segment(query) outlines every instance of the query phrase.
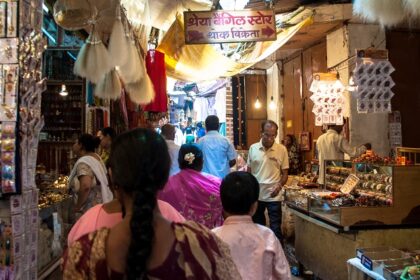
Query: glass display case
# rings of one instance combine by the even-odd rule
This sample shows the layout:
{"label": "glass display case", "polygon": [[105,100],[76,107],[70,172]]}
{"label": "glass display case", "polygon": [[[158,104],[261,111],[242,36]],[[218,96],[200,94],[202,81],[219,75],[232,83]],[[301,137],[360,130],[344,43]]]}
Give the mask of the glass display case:
{"label": "glass display case", "polygon": [[309,209],[310,215],[315,216],[333,224],[346,227],[355,226],[378,225],[420,224],[420,189],[417,185],[420,181],[420,166],[410,166],[380,165],[372,163],[354,163],[350,161],[325,161],[325,191],[312,193],[309,200]]}
{"label": "glass display case", "polygon": [[68,195],[68,191],[67,187],[68,181],[68,177],[64,176],[60,176],[56,181],[50,181],[44,178],[38,182],[40,191],[38,200],[39,218],[38,245],[38,275],[45,277],[54,270],[50,269],[58,265],[60,259],[67,244],[67,236],[71,226],[70,222],[72,213],[71,211],[73,202],[72,197]]}
{"label": "glass display case", "polygon": [[287,201],[288,205],[293,208],[297,208],[300,210],[307,212],[309,211],[309,197],[311,190],[306,190],[300,187],[287,187],[284,192],[285,196],[285,201]]}

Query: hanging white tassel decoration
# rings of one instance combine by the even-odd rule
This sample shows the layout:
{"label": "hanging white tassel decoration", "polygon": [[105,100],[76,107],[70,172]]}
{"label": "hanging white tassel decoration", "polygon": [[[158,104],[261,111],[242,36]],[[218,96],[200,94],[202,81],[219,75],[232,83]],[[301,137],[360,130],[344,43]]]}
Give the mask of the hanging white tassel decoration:
{"label": "hanging white tassel decoration", "polygon": [[420,0],[403,0],[403,4],[406,12],[407,13],[413,17],[417,17],[416,18],[420,17]]}
{"label": "hanging white tassel decoration", "polygon": [[129,95],[131,101],[137,104],[144,105],[148,104],[153,101],[153,100],[155,96],[155,91],[152,83],[147,73],[143,78],[135,82],[127,84],[125,87]]}
{"label": "hanging white tassel decoration", "polygon": [[144,77],[145,73],[144,59],[140,55],[136,47],[134,42],[130,42],[128,48],[128,56],[127,63],[123,65],[118,68],[120,75],[125,84],[136,82]]}
{"label": "hanging white tassel decoration", "polygon": [[84,46],[81,49],[79,53],[73,70],[75,74],[85,78],[94,83],[98,83],[105,74],[109,72],[112,67],[107,49],[106,48],[93,28],[92,32],[87,39]]}
{"label": "hanging white tassel decoration", "polygon": [[73,70],[74,74],[75,74],[81,77],[86,77],[86,73],[87,71],[86,67],[87,63],[87,56],[90,52],[90,48],[93,46],[90,44],[91,43],[85,42],[81,48],[79,52],[76,60],[74,66]]}
{"label": "hanging white tassel decoration", "polygon": [[108,49],[113,66],[121,66],[127,64],[128,54],[128,42],[125,33],[123,25],[121,21],[120,9],[118,4],[117,10],[117,14],[112,30],[110,37]]}
{"label": "hanging white tassel decoration", "polygon": [[368,22],[379,22],[379,24],[385,27],[389,27],[396,26],[404,20],[405,16],[403,7],[402,0],[355,0],[353,6],[353,14],[357,15]]}
{"label": "hanging white tassel decoration", "polygon": [[114,100],[119,98],[121,94],[122,85],[121,84],[120,79],[116,70],[112,68],[112,70],[103,76],[103,77],[96,87],[94,92],[97,97],[104,99],[112,99]]}
{"label": "hanging white tassel decoration", "polygon": [[358,16],[362,19],[368,22],[374,22],[378,19],[377,18],[375,11],[375,4],[376,0],[355,0],[353,4],[353,14]]}

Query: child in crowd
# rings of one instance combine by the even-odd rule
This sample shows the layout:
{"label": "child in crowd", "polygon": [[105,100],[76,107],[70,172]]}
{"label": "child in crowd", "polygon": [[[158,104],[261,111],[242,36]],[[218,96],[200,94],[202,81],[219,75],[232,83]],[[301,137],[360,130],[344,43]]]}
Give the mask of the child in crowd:
{"label": "child in crowd", "polygon": [[279,240],[269,228],[253,223],[252,218],[256,211],[257,207],[259,192],[259,185],[257,180],[252,174],[245,172],[234,172],[227,175],[222,182],[220,192],[225,220],[223,226],[213,229],[214,233],[229,245],[232,257],[243,279],[257,279],[261,280],[278,279],[291,279],[290,269]]}

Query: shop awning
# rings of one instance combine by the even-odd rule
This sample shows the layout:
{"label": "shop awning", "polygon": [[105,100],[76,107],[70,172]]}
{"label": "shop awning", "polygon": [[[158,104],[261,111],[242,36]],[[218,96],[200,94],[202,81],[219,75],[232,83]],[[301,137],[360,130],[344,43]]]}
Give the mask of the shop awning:
{"label": "shop awning", "polygon": [[264,59],[270,55],[282,46],[295,34],[303,27],[312,23],[312,18],[313,12],[309,9],[301,9],[291,17],[287,19],[282,15],[276,15],[277,27],[277,40],[268,42],[259,42],[251,44],[244,44],[239,48],[236,46],[239,58],[233,60],[234,55],[226,56],[223,54],[212,45],[205,44],[201,45],[185,45],[183,22],[182,16],[178,15],[176,19],[160,43],[158,50],[165,53],[165,58],[167,75],[179,80],[192,81],[213,80],[222,77],[226,77],[235,75]]}

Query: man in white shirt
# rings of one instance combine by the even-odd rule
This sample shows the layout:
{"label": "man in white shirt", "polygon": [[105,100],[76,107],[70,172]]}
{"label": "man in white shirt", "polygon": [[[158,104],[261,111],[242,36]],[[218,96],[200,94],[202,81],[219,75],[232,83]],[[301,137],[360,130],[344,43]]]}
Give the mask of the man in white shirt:
{"label": "man in white shirt", "polygon": [[316,144],[317,146],[319,162],[320,165],[318,183],[324,184],[324,178],[325,160],[344,160],[344,153],[348,154],[351,157],[355,157],[360,155],[366,151],[366,150],[371,148],[371,144],[367,143],[361,146],[357,147],[350,146],[349,142],[341,134],[343,127],[342,125],[329,125],[327,131],[319,137]]}
{"label": "man in white shirt", "polygon": [[178,161],[178,156],[180,148],[174,141],[175,137],[176,131],[174,126],[170,124],[165,124],[161,129],[161,134],[165,139],[167,143],[168,147],[169,155],[170,153],[171,161],[170,176],[174,175],[180,171]]}
{"label": "man in white shirt", "polygon": [[254,144],[250,147],[247,161],[248,169],[257,179],[260,186],[258,206],[257,210],[253,218],[256,223],[266,225],[266,221],[264,213],[266,208],[268,212],[269,222],[270,227],[277,237],[281,240],[281,198],[280,191],[283,185],[287,182],[289,163],[287,148],[283,145],[275,142],[278,131],[278,127],[276,123],[270,120],[262,122],[261,130],[262,136],[260,142]]}
{"label": "man in white shirt", "polygon": [[253,175],[247,172],[234,172],[227,175],[222,182],[220,190],[220,194],[223,207],[225,220],[223,226],[211,230],[229,246],[231,255],[243,279],[256,280],[269,280],[273,279],[286,280],[291,279],[290,269],[281,245],[273,231],[266,227],[253,223],[252,219],[252,215],[256,212],[259,194],[259,183]]}

